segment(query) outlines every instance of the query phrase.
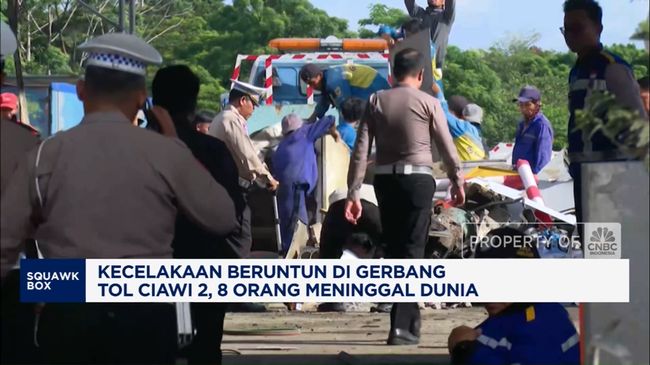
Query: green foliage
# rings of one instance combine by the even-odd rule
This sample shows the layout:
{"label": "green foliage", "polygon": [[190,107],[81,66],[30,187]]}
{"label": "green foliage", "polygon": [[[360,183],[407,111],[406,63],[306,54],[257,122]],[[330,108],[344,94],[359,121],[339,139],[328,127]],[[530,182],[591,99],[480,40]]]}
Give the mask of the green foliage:
{"label": "green foliage", "polygon": [[576,112],[576,130],[583,130],[583,138],[585,142],[589,141],[596,132],[600,131],[613,142],[621,148],[630,154],[644,160],[646,164],[646,168],[650,167],[649,143],[650,129],[650,123],[636,112],[621,107],[616,101],[615,97],[608,93],[594,93],[587,100],[587,107],[583,110]]}
{"label": "green foliage", "polygon": [[[445,94],[449,96],[454,95],[462,95],[482,106],[485,112],[483,132],[490,146],[500,141],[513,141],[516,126],[522,117],[512,100],[524,85],[533,85],[539,88],[542,93],[542,110],[554,128],[554,149],[560,149],[567,146],[567,126],[569,117],[567,105],[568,87],[568,74],[575,61],[575,54],[544,51],[532,46],[536,39],[535,35],[528,38],[512,39],[489,49],[478,51],[474,50],[462,51],[455,47],[449,47],[444,74]],[[608,49],[622,57],[631,64],[637,77],[648,74],[648,53],[638,49],[633,45],[614,45]]]}
{"label": "green foliage", "polygon": [[362,38],[372,38],[376,36],[376,32],[363,26],[371,25],[376,27],[382,25],[388,25],[396,28],[400,26],[408,19],[408,15],[403,10],[395,8],[391,8],[382,4],[373,4],[369,6],[369,17],[359,20],[358,24],[363,27],[359,31],[359,36]]}
{"label": "green foliage", "polygon": [[[279,37],[314,37],[323,38],[330,35],[345,37],[356,36],[349,29],[346,20],[332,17],[322,10],[316,8],[307,0],[235,0],[229,5],[222,0],[156,0],[137,3],[137,33],[156,47],[162,53],[165,64],[187,64],[197,73],[202,83],[198,107],[218,110],[220,106],[220,95],[226,91],[237,54],[260,54],[273,52],[267,45],[269,40]],[[574,54],[539,50],[533,46],[540,36],[532,35],[528,37],[512,38],[487,50],[463,50],[450,46],[444,72],[445,95],[464,95],[484,108],[485,114],[483,132],[490,145],[503,141],[513,141],[516,126],[521,117],[517,107],[512,100],[522,86],[530,84],[537,86],[543,93],[543,111],[551,122],[555,132],[554,148],[558,149],[566,146],[568,113],[567,106],[567,81],[569,72],[575,61]],[[19,22],[20,51],[25,74],[76,74],[80,72],[81,54],[75,50],[77,46],[92,36],[115,30],[113,26],[90,13],[73,0],[32,0],[22,3]],[[371,38],[376,36],[374,27],[383,24],[398,26],[408,17],[402,10],[375,3],[369,9],[368,17],[360,21],[359,36]],[[613,45],[610,50],[620,55],[632,65],[637,77],[648,74],[648,53],[629,45]],[[87,0],[88,3],[113,20],[117,20],[116,0]],[[6,65],[7,74],[13,72],[13,60],[9,58]],[[7,2],[2,1],[0,8],[5,19]],[[153,78],[154,68],[149,76]]]}
{"label": "green foliage", "polygon": [[646,19],[640,23],[635,32],[632,36],[631,39],[638,40],[646,40],[650,39],[650,19]]}

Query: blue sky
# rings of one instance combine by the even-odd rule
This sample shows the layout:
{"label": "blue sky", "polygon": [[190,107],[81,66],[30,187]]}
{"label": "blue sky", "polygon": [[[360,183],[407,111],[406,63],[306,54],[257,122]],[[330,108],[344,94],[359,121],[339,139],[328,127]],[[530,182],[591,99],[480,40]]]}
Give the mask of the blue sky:
{"label": "blue sky", "polygon": [[[542,36],[537,45],[543,48],[564,51],[568,49],[558,28],[562,25],[563,16],[562,9],[563,0],[457,0],[457,9],[456,20],[450,38],[450,43],[463,49],[478,48],[487,48],[496,42],[512,36],[524,36],[538,33]],[[648,16],[649,0],[599,0],[604,12],[604,27],[603,42],[607,44],[616,43],[632,43],[629,39],[640,22]],[[358,20],[367,16],[369,4],[381,3],[391,7],[404,8],[403,0],[310,0],[313,5],[326,11],[331,15],[347,19],[351,29],[358,29]],[[415,0],[419,5],[426,6],[426,0]],[[643,46],[641,42],[633,42],[639,47]]]}

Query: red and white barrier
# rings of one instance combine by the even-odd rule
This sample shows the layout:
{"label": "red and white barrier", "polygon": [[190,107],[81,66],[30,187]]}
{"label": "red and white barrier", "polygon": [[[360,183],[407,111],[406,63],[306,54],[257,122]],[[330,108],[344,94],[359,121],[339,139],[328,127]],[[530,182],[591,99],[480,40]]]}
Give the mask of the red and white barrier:
{"label": "red and white barrier", "polygon": [[[534,175],[528,161],[519,159],[516,164],[518,172],[527,194],[528,198],[540,204],[546,206],[540,192]],[[535,211],[535,215],[541,223],[548,225],[552,225],[553,219],[547,214],[539,211]]]}
{"label": "red and white barrier", "polygon": [[[303,60],[311,61],[316,60],[320,61],[328,59],[341,60],[345,59],[352,62],[356,59],[377,59],[386,60],[390,57],[388,53],[367,52],[369,53],[315,53],[293,54],[271,55],[239,55],[237,56],[231,79],[238,80],[241,72],[241,63],[244,61],[254,62],[259,59],[264,61],[265,69],[265,79],[264,86],[267,92],[266,105],[273,105],[273,82],[272,65],[275,60]],[[314,104],[314,92],[312,88],[308,86],[306,91],[307,95],[307,104]],[[389,69],[389,82],[392,80]]]}

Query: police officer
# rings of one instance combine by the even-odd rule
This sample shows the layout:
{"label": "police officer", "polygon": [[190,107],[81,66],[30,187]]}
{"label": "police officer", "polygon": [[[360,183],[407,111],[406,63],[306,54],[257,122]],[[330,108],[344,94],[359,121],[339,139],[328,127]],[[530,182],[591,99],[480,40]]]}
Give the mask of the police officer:
{"label": "police officer", "polygon": [[[452,186],[451,191],[458,205],[465,203],[459,157],[450,134],[440,102],[433,97],[419,90],[424,76],[425,57],[416,50],[408,48],[396,54],[394,64],[394,75],[398,83],[393,89],[378,92],[372,95],[358,131],[357,142],[350,163],[348,178],[348,197],[345,209],[345,217],[355,225],[359,220],[363,209],[359,196],[373,139],[377,139],[374,186],[380,210],[383,242],[386,246],[386,257],[398,259],[423,259],[431,218],[432,201],[436,183],[432,177],[433,167],[433,140],[444,161]],[[415,303],[395,303],[391,312],[391,328],[387,343],[391,345],[410,345],[419,343],[420,319],[419,306]]]}
{"label": "police officer", "polygon": [[634,78],[630,65],[620,57],[604,49],[600,41],[601,34],[603,30],[602,19],[602,7],[594,0],[567,0],[564,4],[564,26],[561,30],[571,51],[576,53],[578,58],[570,73],[569,82],[569,104],[570,118],[568,128],[569,155],[570,165],[569,170],[574,180],[574,196],[578,223],[582,221],[581,164],[591,162],[624,160],[629,158],[611,141],[600,131],[596,132],[587,143],[583,143],[582,130],[575,131],[575,121],[576,111],[583,109],[586,105],[586,100],[593,92],[606,91],[615,96],[618,103],[647,117],[642,104],[637,83]]}
{"label": "police officer", "polygon": [[[7,275],[2,282],[2,319],[1,324],[2,330],[1,363],[30,363],[36,361],[35,355],[36,349],[33,343],[34,305],[30,303],[19,303],[19,272],[17,264]],[[11,177],[14,173],[20,160],[24,158],[27,152],[38,144],[38,136],[26,125],[17,123],[0,113],[0,156],[1,160],[0,179],[0,194],[3,194]],[[9,26],[0,20],[0,85],[3,85],[5,58],[13,54],[17,46],[14,34]],[[6,97],[13,99],[11,104],[17,104],[15,95],[7,93],[2,95],[3,105]],[[33,244],[29,240],[30,253],[34,254],[35,250]]]}
{"label": "police officer", "polygon": [[[178,137],[188,146],[194,156],[210,173],[215,180],[225,187],[233,201],[239,218],[244,208],[244,200],[239,188],[237,167],[229,151],[223,142],[205,134],[194,128],[195,112],[200,85],[198,77],[185,65],[175,65],[158,70],[152,84],[153,103],[164,108],[171,114]],[[240,252],[240,247],[237,243],[237,230],[226,237],[216,236],[198,226],[186,216],[180,215],[177,220],[173,245],[175,258],[203,259],[214,258],[239,258],[248,256],[248,252]],[[191,303],[192,318],[196,332],[191,344],[188,348],[188,364],[221,364],[222,353],[220,348],[227,303]]]}
{"label": "police officer", "polygon": [[[308,118],[308,122],[312,122],[323,117],[327,112],[331,105],[340,110],[343,104],[349,97],[355,97],[364,101],[368,100],[369,96],[378,90],[389,89],[390,85],[387,80],[371,67],[364,65],[347,64],[343,65],[333,66],[326,69],[322,69],[314,64],[306,64],[300,70],[300,79],[314,89],[322,92],[321,98],[316,106],[313,114]],[[335,128],[330,131],[335,140],[339,140],[339,135]]]}
{"label": "police officer", "polygon": [[238,239],[239,250],[246,258],[250,252],[252,244],[251,227],[251,213],[247,198],[249,190],[255,182],[259,182],[267,187],[271,191],[276,191],[279,182],[274,178],[264,162],[259,158],[258,153],[249,137],[246,123],[253,113],[254,109],[258,106],[265,90],[240,81],[233,81],[233,87],[229,95],[229,104],[216,116],[209,129],[209,134],[225,143],[233,157],[237,166],[239,177],[239,183],[244,197],[245,205],[241,220],[241,230]]}
{"label": "police officer", "polygon": [[[85,115],[80,124],[41,143],[20,165],[6,190],[1,203],[1,264],[3,278],[20,251],[22,240],[32,232],[45,258],[171,258],[174,225],[179,211],[203,229],[216,235],[226,235],[236,227],[234,205],[227,193],[195,159],[182,142],[131,125],[147,98],[145,82],[146,64],[159,64],[162,60],[160,54],[140,38],[129,34],[116,33],[103,35],[80,45],[79,50],[87,53],[84,78],[77,83],[77,93],[84,106]],[[136,304],[47,304],[40,317],[37,338],[46,363],[108,363],[171,364],[175,362],[176,338],[175,308],[167,303]],[[150,111],[167,135],[174,135],[174,128],[168,113],[159,106]]]}
{"label": "police officer", "polygon": [[[0,193],[4,192],[9,179],[15,170],[19,161],[27,151],[37,145],[38,139],[29,128],[4,118],[0,115],[1,160],[0,181]],[[0,86],[4,81],[4,73],[5,57],[12,55],[15,51],[17,46],[16,39],[10,27],[5,23],[0,20],[0,35],[1,39],[0,60]]]}

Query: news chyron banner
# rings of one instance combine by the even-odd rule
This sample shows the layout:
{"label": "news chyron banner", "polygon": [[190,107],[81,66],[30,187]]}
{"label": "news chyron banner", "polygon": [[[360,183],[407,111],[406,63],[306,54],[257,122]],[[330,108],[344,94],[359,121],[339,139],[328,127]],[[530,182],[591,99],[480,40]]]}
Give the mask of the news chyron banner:
{"label": "news chyron banner", "polygon": [[629,260],[547,259],[415,260],[215,260],[165,259],[42,259],[21,261],[21,301],[26,302],[273,302],[629,302]]}

